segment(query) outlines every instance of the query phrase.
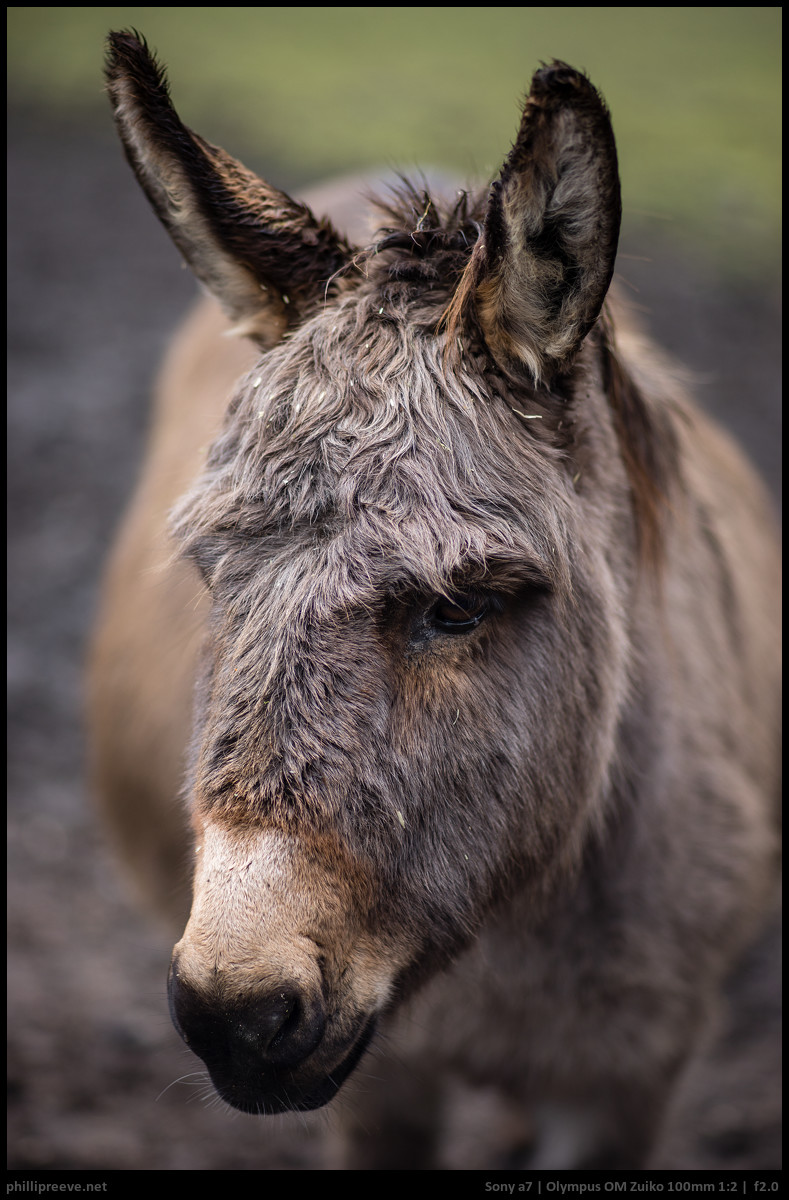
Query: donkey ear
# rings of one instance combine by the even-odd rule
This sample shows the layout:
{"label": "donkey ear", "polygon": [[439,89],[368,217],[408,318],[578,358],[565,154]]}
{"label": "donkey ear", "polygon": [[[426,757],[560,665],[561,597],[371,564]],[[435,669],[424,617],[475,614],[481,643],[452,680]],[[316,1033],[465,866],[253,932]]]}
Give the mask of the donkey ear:
{"label": "donkey ear", "polygon": [[263,182],[241,164],[185,127],[172,106],[165,76],[142,39],[132,33],[112,33],[108,40],[107,81],[117,126],[130,164],[154,209],[199,280],[209,289],[241,332],[267,347],[279,340],[289,325],[325,295],[328,282],[351,258],[350,248],[327,221],[317,221],[309,209]]}
{"label": "donkey ear", "polygon": [[476,270],[478,315],[491,352],[506,362],[525,365],[537,380],[567,366],[599,315],[613,272],[620,224],[621,204],[615,144],[607,108],[587,78],[559,61],[535,73],[514,147],[490,193]]}

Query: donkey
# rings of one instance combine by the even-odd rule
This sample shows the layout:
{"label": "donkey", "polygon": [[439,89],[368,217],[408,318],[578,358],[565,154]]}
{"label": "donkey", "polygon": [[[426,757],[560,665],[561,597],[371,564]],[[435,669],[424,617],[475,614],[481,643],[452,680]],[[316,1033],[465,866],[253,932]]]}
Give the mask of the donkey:
{"label": "donkey", "polygon": [[[760,929],[778,878],[778,556],[768,500],[729,438],[692,406],[672,369],[609,296],[621,217],[616,151],[607,107],[586,77],[559,61],[535,73],[513,148],[491,188],[446,199],[403,180],[377,209],[378,232],[366,232],[344,193],[327,199],[346,232],[271,186],[184,126],[172,106],[164,74],[138,36],[120,32],[109,37],[108,88],[124,150],[152,206],[213,301],[198,308],[174,346],[160,386],[147,464],[109,567],[91,667],[92,754],[97,791],[123,854],[152,903],[187,925],[173,952],[168,993],[174,1025],[228,1104],[248,1113],[308,1112],[348,1094],[347,1166],[438,1166],[445,1089],[453,1077],[493,1091],[524,1124],[507,1162],[529,1168],[638,1168],[646,1165],[684,1068],[704,1035],[726,977]],[[363,1117],[354,1116],[354,1071],[374,1044],[376,1081],[362,1077]]]}

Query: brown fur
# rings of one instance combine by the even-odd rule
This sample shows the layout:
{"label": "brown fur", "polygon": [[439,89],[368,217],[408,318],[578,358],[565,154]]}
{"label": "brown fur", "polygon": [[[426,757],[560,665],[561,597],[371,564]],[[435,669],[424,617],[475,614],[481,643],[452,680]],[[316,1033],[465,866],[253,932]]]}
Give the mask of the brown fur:
{"label": "brown fur", "polygon": [[[363,1121],[345,1126],[351,1166],[395,1166],[408,1128],[409,1166],[435,1165],[438,1093],[449,1069],[497,1091],[512,1110],[530,1116],[534,1140],[521,1166],[643,1166],[680,1072],[703,1030],[723,978],[759,927],[776,878],[778,757],[777,553],[762,489],[727,438],[694,410],[658,353],[604,302],[613,267],[619,218],[615,149],[606,110],[588,81],[561,63],[537,72],[516,144],[490,194],[444,202],[405,184],[383,212],[385,227],[365,250],[353,250],[328,222],[264,184],[180,125],[157,67],[132,35],[113,35],[108,76],[119,129],[143,188],[197,274],[266,354],[218,338],[224,321],[206,306],[193,317],[164,371],[147,469],[112,561],[92,665],[94,771],[108,817],[147,895],[177,918],[186,905],[183,876],[191,824],[193,903],[171,970],[171,1006],[176,1024],[230,1104],[257,1113],[314,1108],[331,1099],[380,1029],[387,1029],[393,1056],[375,1096],[367,1079]],[[184,761],[186,804],[177,802]]]}

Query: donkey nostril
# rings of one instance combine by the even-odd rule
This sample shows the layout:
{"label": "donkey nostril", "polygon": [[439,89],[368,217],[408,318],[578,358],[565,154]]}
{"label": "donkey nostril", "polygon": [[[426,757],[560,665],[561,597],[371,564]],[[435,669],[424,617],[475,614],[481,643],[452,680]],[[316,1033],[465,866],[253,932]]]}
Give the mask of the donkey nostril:
{"label": "donkey nostril", "polygon": [[300,1012],[300,1005],[297,997],[287,998],[283,992],[280,997],[283,1002],[283,1019],[279,1028],[271,1039],[270,1044],[272,1048],[281,1043],[288,1037],[289,1033],[296,1033],[298,1029]]}
{"label": "donkey nostril", "polygon": [[[311,1002],[300,994],[280,992],[272,1009],[278,1017],[278,1023],[274,1029],[274,1021],[269,1018],[263,1018],[269,1033],[265,1056],[273,1066],[294,1066],[305,1059],[316,1047],[323,1036],[326,1020],[322,1002],[318,999]],[[260,1013],[260,1007],[256,1005],[252,1015],[254,1021],[254,1012]]]}
{"label": "donkey nostril", "polygon": [[265,1054],[288,1039],[289,1033],[295,1036],[298,1032],[300,1007],[298,997],[285,991],[281,991],[267,998],[236,1010],[230,1017],[229,1023],[234,1027],[235,1034],[241,1043],[247,1042],[259,1052]]}

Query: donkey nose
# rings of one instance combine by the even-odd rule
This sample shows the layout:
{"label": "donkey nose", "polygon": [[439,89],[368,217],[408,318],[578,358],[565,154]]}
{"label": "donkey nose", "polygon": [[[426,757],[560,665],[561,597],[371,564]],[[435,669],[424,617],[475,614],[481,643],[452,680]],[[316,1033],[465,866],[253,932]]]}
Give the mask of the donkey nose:
{"label": "donkey nose", "polygon": [[189,1047],[204,1060],[212,1073],[245,1078],[268,1069],[292,1069],[300,1065],[318,1046],[324,1034],[326,1017],[321,997],[309,997],[298,985],[283,984],[243,1001],[229,1002],[216,995],[203,992],[180,976],[175,962],[171,969],[168,989],[171,1013],[176,1028]]}

